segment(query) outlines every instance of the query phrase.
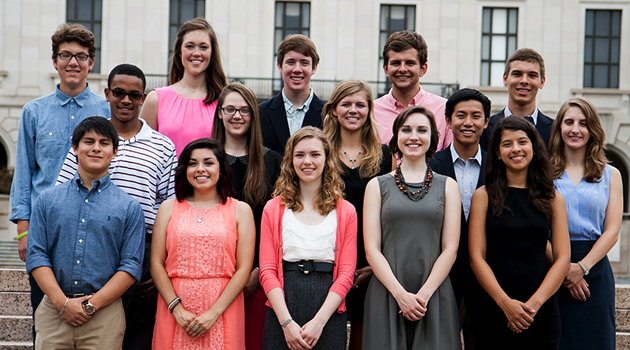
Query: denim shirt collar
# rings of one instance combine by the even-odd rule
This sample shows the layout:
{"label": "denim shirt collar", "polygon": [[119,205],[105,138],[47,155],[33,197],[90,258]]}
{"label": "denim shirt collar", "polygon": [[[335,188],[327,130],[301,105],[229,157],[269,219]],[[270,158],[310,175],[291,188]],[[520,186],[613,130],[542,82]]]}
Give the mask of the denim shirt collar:
{"label": "denim shirt collar", "polygon": [[62,106],[64,106],[69,103],[73,98],[77,104],[81,107],[85,104],[91,95],[91,91],[88,83],[86,81],[86,87],[81,93],[76,96],[72,97],[64,93],[60,89],[60,84],[57,84],[55,94],[58,100]]}
{"label": "denim shirt collar", "polygon": [[83,189],[89,192],[96,191],[99,193],[104,190],[108,188],[111,184],[110,176],[109,173],[103,177],[99,179],[92,182],[92,189],[88,191],[87,187],[83,183],[79,175],[78,170],[73,177],[73,182],[77,184],[77,190]]}

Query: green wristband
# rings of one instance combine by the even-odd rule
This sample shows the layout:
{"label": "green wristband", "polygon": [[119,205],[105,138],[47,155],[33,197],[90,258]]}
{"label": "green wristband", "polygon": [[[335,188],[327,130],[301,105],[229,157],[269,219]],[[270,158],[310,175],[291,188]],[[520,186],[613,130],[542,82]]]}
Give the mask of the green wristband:
{"label": "green wristband", "polygon": [[22,233],[17,236],[17,238],[18,240],[28,235],[28,231],[26,231]]}

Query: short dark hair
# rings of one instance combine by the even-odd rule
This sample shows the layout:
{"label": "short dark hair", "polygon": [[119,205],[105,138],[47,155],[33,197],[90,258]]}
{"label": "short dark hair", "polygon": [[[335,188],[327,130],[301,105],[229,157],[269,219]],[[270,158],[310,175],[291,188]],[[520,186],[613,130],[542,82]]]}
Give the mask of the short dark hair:
{"label": "short dark hair", "polygon": [[195,149],[209,149],[215,156],[220,166],[220,176],[216,186],[218,192],[222,203],[225,204],[232,191],[232,183],[233,181],[231,168],[228,162],[227,156],[222,144],[217,140],[206,138],[201,138],[191,142],[184,148],[179,156],[178,163],[175,172],[175,192],[177,200],[181,202],[194,194],[194,188],[188,181],[186,172],[192,153]]}
{"label": "short dark hair", "polygon": [[130,64],[120,64],[113,68],[108,77],[108,89],[111,89],[111,85],[113,80],[116,75],[122,75],[133,76],[138,78],[142,81],[143,87],[143,93],[146,86],[146,79],[144,74],[142,70],[138,67],[134,65]]}
{"label": "short dark hair", "polygon": [[522,48],[515,51],[511,54],[506,62],[504,74],[507,76],[509,73],[511,67],[511,63],[515,61],[522,61],[534,63],[539,63],[540,77],[541,79],[545,78],[545,66],[543,57],[536,51],[532,49],[528,48]]}
{"label": "short dark hair", "polygon": [[431,132],[431,143],[425,155],[426,160],[431,159],[437,148],[439,141],[439,134],[433,113],[425,107],[417,105],[409,107],[402,111],[396,118],[393,124],[393,135],[389,143],[390,148],[392,153],[398,157],[402,157],[402,153],[398,146],[398,132],[411,114],[421,114],[426,116],[430,122]]}
{"label": "short dark hair", "polygon": [[293,34],[287,36],[279,45],[277,51],[277,62],[281,67],[283,62],[284,57],[288,52],[293,51],[300,53],[306,56],[311,57],[312,61],[312,66],[314,67],[319,64],[320,59],[315,45],[313,41],[309,38],[304,35],[300,34]]}
{"label": "short dark hair", "polygon": [[107,137],[112,142],[113,148],[113,152],[116,152],[118,148],[118,134],[114,126],[108,119],[98,116],[92,116],[94,117],[89,117],[80,122],[75,129],[72,136],[72,144],[74,148],[78,148],[80,142],[85,134],[92,131],[101,136]]}
{"label": "short dark hair", "polygon": [[418,53],[418,59],[420,66],[424,65],[428,59],[428,45],[422,36],[414,31],[405,30],[392,33],[385,44],[383,50],[384,65],[387,65],[389,61],[389,51],[400,52],[410,49],[415,49]]}
{"label": "short dark hair", "polygon": [[96,52],[95,38],[92,32],[82,25],[77,23],[62,23],[51,37],[52,43],[52,58],[55,60],[59,51],[59,46],[65,42],[76,42],[80,45],[88,49],[89,56],[94,59]]}
{"label": "short dark hair", "polygon": [[468,88],[464,88],[459,90],[450,96],[446,103],[445,110],[445,117],[447,121],[451,121],[452,115],[456,106],[461,102],[472,100],[479,101],[482,105],[484,113],[484,121],[488,120],[490,116],[491,105],[491,101],[482,93],[477,90]]}

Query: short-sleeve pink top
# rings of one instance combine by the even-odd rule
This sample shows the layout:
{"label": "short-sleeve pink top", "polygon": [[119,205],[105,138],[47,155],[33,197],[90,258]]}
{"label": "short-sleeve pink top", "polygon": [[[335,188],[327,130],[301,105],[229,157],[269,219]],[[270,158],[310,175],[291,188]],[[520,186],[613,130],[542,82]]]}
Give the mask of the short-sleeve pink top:
{"label": "short-sleeve pink top", "polygon": [[175,145],[178,158],[182,150],[188,143],[197,139],[207,137],[211,139],[214,116],[218,101],[216,100],[207,105],[203,102],[205,98],[193,99],[184,98],[177,94],[171,85],[164,87],[155,89],[158,97],[158,131],[172,140]]}

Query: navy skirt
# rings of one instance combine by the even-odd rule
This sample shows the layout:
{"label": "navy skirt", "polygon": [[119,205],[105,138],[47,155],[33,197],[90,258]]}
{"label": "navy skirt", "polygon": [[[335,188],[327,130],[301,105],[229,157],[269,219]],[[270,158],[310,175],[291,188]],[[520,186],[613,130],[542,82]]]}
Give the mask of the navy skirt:
{"label": "navy skirt", "polygon": [[[560,345],[560,350],[578,350],[582,349],[615,350],[615,284],[611,266],[607,256],[603,257],[597,264],[590,269],[589,275],[584,278],[588,284],[591,295],[585,303],[573,298],[565,287],[561,286],[557,294],[561,315],[562,329]],[[571,262],[575,264],[588,254],[596,241],[571,241]]]}

